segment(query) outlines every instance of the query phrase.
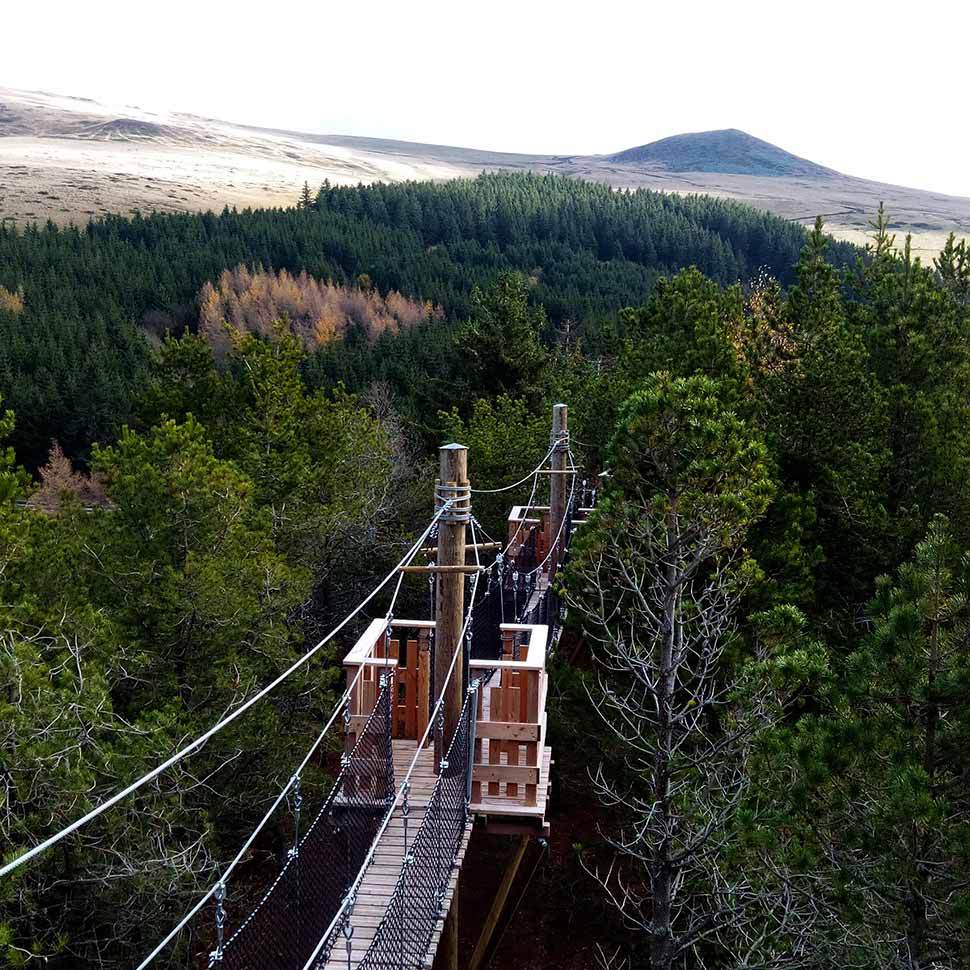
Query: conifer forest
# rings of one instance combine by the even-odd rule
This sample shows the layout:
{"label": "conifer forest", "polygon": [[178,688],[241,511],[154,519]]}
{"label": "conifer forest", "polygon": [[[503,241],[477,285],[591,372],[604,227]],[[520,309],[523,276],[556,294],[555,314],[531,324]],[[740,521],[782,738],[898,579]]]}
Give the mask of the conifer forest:
{"label": "conifer forest", "polygon": [[[464,443],[473,488],[497,489],[528,476],[548,451],[552,405],[568,402],[572,455],[597,498],[555,579],[564,625],[548,664],[548,742],[554,753],[548,841],[491,967],[510,970],[958,968],[970,966],[970,250],[952,237],[935,261],[917,258],[880,208],[859,247],[732,200],[618,189],[554,175],[503,172],[437,182],[308,187],[289,207],[100,217],[80,226],[0,223],[0,862],[10,862],[147,772],[289,668],[394,568],[430,517],[440,444]],[[375,603],[263,702],[129,798],[0,881],[0,967],[117,970],[136,967],[231,860],[326,721],[345,687],[342,659],[382,606]],[[256,839],[233,885],[232,905],[254,904],[271,884],[292,835],[285,814]],[[473,835],[461,877],[464,912],[488,911],[471,872],[498,883],[510,843]],[[474,516],[487,534],[507,538],[509,508],[528,499],[525,491],[473,495]],[[308,806],[327,790],[340,764],[340,745],[322,748],[301,779]],[[213,932],[208,923],[158,965],[205,968]],[[405,583],[395,616],[428,616],[428,582]],[[477,917],[461,916],[461,952],[474,948]]]}

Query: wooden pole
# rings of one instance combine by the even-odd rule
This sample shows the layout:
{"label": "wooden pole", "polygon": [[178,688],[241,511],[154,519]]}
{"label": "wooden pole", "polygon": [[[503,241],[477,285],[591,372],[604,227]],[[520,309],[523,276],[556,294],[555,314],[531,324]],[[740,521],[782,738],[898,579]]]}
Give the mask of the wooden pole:
{"label": "wooden pole", "polygon": [[[503,549],[503,543],[499,542],[481,542],[477,543],[466,543],[466,552],[470,553],[476,550],[480,551],[497,551]],[[423,555],[436,556],[438,550],[436,545],[432,547],[424,547],[419,552]]]}
{"label": "wooden pole", "polygon": [[[456,503],[439,520],[437,555],[437,579],[434,671],[435,675],[435,699],[444,696],[444,729],[441,745],[446,747],[455,731],[463,703],[463,663],[461,633],[463,623],[466,545],[466,524],[470,517],[470,494],[467,473],[467,447],[457,444],[449,444],[440,449],[440,482],[438,488],[439,506],[445,498],[456,498]],[[457,651],[457,656],[451,678],[447,680],[452,661]]]}
{"label": "wooden pole", "polygon": [[[457,727],[463,703],[463,648],[461,633],[463,623],[465,572],[447,570],[437,573],[434,677],[435,681],[435,697],[444,697],[444,730],[436,749],[436,770],[440,770],[440,760]],[[466,555],[466,527],[471,511],[470,485],[467,474],[467,447],[457,444],[449,444],[440,449],[440,484],[437,488],[436,507],[449,498],[456,498],[456,503],[439,519],[437,554],[437,567],[464,567]],[[439,943],[444,970],[458,970],[458,928],[459,888],[457,882]],[[456,663],[448,681],[448,676],[453,657]]]}
{"label": "wooden pole", "polygon": [[434,565],[426,566],[399,566],[398,571],[402,573],[411,574],[421,573],[450,574],[460,573],[465,575],[483,572],[487,569],[483,565],[467,564],[462,566],[450,565],[440,566]]}
{"label": "wooden pole", "polygon": [[501,918],[505,914],[508,898],[522,861],[531,840],[529,835],[521,835],[515,850],[507,865],[500,885],[496,894],[468,966],[467,970],[484,970],[494,950],[495,934]]}
{"label": "wooden pole", "polygon": [[556,446],[551,455],[551,467],[553,473],[550,477],[550,533],[549,540],[551,551],[549,566],[549,576],[554,575],[564,547],[567,537],[560,535],[566,512],[567,481],[563,472],[567,470],[568,452],[568,407],[564,404],[555,404],[553,408],[552,425],[552,442]]}

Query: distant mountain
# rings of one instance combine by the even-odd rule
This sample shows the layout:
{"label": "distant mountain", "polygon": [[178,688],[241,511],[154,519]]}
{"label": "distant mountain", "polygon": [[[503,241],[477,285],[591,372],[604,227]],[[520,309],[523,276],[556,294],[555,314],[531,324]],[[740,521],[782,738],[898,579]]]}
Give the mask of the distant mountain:
{"label": "distant mountain", "polygon": [[613,162],[655,166],[671,172],[698,172],[778,177],[830,178],[840,173],[794,155],[738,129],[725,129],[697,133],[679,134],[607,156]]}
{"label": "distant mountain", "polygon": [[106,105],[89,99],[0,88],[0,222],[52,221],[81,223],[108,212],[193,211],[223,208],[293,206],[305,181],[314,189],[326,179],[335,185],[474,177],[483,171],[526,171],[561,174],[625,189],[644,188],[679,194],[705,194],[747,203],[787,219],[810,225],[819,214],[833,236],[864,243],[874,211],[884,202],[900,241],[911,231],[914,251],[927,258],[937,255],[950,231],[970,237],[970,200],[843,175],[736,129],[677,135],[610,155],[530,155],[362,137],[260,128],[175,112],[157,113],[126,104]]}

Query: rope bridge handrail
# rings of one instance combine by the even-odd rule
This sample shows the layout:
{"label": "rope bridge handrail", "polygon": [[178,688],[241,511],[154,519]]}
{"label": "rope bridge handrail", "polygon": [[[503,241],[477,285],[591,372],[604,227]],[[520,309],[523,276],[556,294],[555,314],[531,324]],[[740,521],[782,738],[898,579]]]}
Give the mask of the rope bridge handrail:
{"label": "rope bridge handrail", "polygon": [[395,784],[391,738],[392,677],[384,674],[375,705],[351,752],[342,756],[340,773],[305,835],[297,839],[275,881],[245,921],[210,956],[209,967],[224,970],[277,970],[301,966],[324,930],[333,919],[364,860],[386,812],[395,799]]}
{"label": "rope bridge handrail", "polygon": [[[469,606],[442,686],[442,690],[430,715],[428,724],[422,737],[418,740],[415,753],[402,781],[398,785],[397,795],[390,805],[356,877],[347,894],[337,915],[320,938],[310,957],[303,966],[303,970],[310,970],[324,965],[335,944],[339,932],[348,925],[356,900],[356,896],[365,875],[375,856],[376,850],[388,828],[397,806],[406,804],[412,776],[424,748],[433,735],[442,738],[444,727],[444,704],[447,690],[455,671],[458,657],[463,653],[466,634],[470,628],[475,608],[475,602],[481,573],[476,573],[473,578]],[[473,543],[477,542],[474,518],[470,522]]]}
{"label": "rope bridge handrail", "polygon": [[[444,757],[422,821],[410,844],[406,823],[404,829],[404,853],[402,867],[383,918],[371,943],[358,966],[358,970],[384,970],[420,967],[428,953],[437,923],[446,915],[445,902],[448,889],[469,818],[472,758],[480,683],[477,679],[468,689],[455,733]],[[346,946],[348,970],[351,966],[351,938],[345,931],[351,917],[348,910],[342,928]],[[322,970],[327,960],[315,964],[317,970]]]}

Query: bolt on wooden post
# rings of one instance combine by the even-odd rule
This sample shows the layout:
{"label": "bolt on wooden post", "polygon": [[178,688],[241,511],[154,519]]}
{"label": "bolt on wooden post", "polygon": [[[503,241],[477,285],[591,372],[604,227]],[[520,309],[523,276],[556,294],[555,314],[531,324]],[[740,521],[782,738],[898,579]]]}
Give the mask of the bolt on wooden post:
{"label": "bolt on wooden post", "polygon": [[[440,740],[442,757],[456,729],[463,704],[463,648],[461,633],[463,624],[465,573],[454,567],[465,567],[466,547],[466,527],[471,515],[470,485],[467,474],[467,448],[459,444],[449,444],[440,449],[440,479],[436,492],[437,509],[449,498],[455,502],[441,517],[438,528],[436,602],[434,660],[435,697],[444,697],[444,733]],[[455,664],[449,680],[449,671],[454,657]]]}
{"label": "bolt on wooden post", "polygon": [[552,425],[552,445],[550,485],[550,534],[549,538],[550,552],[548,574],[551,578],[555,573],[568,538],[561,534],[566,513],[568,442],[568,407],[564,404],[555,404],[553,408]]}

